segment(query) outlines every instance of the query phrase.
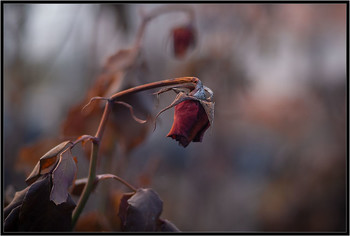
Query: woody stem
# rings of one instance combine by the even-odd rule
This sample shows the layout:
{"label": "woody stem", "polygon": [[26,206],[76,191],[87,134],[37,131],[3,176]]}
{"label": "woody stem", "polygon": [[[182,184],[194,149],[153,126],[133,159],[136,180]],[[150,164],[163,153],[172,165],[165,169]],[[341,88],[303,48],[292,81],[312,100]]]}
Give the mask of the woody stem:
{"label": "woody stem", "polygon": [[115,101],[120,97],[125,96],[125,95],[143,91],[155,88],[174,85],[187,83],[191,83],[195,84],[200,83],[199,79],[195,77],[182,77],[178,78],[159,81],[138,86],[125,90],[122,91],[115,94],[110,97],[110,101]]}
{"label": "woody stem", "polygon": [[201,83],[199,79],[195,77],[181,77],[179,78],[171,79],[154,82],[138,86],[125,90],[116,93],[107,99],[107,101],[99,126],[95,135],[96,140],[92,140],[92,148],[90,160],[89,172],[87,184],[86,184],[79,200],[77,206],[73,212],[72,221],[72,228],[74,228],[80,215],[84,208],[92,191],[94,186],[94,182],[96,178],[96,170],[98,155],[99,148],[107,122],[110,113],[112,108],[112,103],[122,96],[160,87],[182,84],[191,83],[196,85]]}

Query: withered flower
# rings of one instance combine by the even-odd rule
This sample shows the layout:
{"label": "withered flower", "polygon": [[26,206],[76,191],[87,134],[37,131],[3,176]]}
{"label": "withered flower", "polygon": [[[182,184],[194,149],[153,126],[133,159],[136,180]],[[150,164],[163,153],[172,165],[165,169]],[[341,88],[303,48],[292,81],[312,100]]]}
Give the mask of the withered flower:
{"label": "withered flower", "polygon": [[[191,90],[188,94],[175,88],[170,88],[160,91],[156,94],[162,93],[166,91],[173,90],[178,93],[178,94],[173,103],[159,112],[156,118],[163,112],[175,106],[174,121],[171,129],[167,136],[172,138],[179,142],[179,144],[186,148],[190,142],[201,142],[203,138],[205,131],[209,128],[213,121],[214,115],[214,104],[211,100],[213,93],[210,89],[202,85],[202,83],[198,83],[195,89]],[[208,98],[206,92],[210,93]]]}
{"label": "withered flower", "polygon": [[194,29],[192,25],[184,25],[186,26],[181,26],[177,27],[172,30],[173,46],[174,53],[175,57],[180,58],[184,57],[186,53],[190,48],[194,47],[196,41]]}
{"label": "withered flower", "polygon": [[188,146],[191,141],[196,142],[201,142],[205,131],[209,128],[210,125],[208,117],[204,109],[200,103],[196,100],[187,100],[182,102],[175,106],[174,121],[171,129],[167,136],[172,138],[178,141],[184,147]]}

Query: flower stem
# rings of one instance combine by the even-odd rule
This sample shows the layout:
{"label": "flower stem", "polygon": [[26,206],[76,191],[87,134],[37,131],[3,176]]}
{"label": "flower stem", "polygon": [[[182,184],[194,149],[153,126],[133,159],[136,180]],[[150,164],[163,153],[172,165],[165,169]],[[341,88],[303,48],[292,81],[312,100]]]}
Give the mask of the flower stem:
{"label": "flower stem", "polygon": [[93,189],[96,176],[96,170],[98,155],[99,148],[99,144],[101,141],[103,133],[104,130],[108,119],[109,114],[111,110],[111,106],[110,102],[106,102],[105,109],[101,119],[100,124],[96,133],[95,137],[96,137],[98,141],[94,140],[92,142],[92,149],[91,153],[89,171],[88,180],[86,186],[85,186],[80,199],[79,200],[78,204],[73,213],[72,220],[72,228],[74,228],[81,213]]}
{"label": "flower stem", "polygon": [[78,204],[73,213],[72,220],[72,227],[74,230],[74,228],[81,213],[88,199],[93,188],[94,183],[96,175],[96,168],[98,153],[98,143],[94,142],[92,144],[92,150],[91,154],[89,172],[88,181],[79,200]]}
{"label": "flower stem", "polygon": [[173,85],[188,83],[192,83],[196,84],[201,82],[200,81],[198,78],[194,77],[182,77],[178,78],[165,80],[160,81],[146,84],[138,86],[125,90],[119,92],[113,95],[109,98],[112,101],[116,101],[116,99],[125,95],[143,91],[155,88]]}

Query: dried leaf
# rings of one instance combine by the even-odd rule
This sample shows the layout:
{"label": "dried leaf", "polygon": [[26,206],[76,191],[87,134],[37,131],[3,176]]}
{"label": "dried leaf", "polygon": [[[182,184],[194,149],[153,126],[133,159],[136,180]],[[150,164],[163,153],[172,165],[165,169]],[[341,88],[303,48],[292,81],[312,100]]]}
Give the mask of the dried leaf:
{"label": "dried leaf", "polygon": [[214,117],[214,107],[215,103],[213,102],[201,100],[198,101],[202,104],[202,105],[208,117],[210,124],[211,125],[213,125]]}
{"label": "dried leaf", "polygon": [[4,225],[4,230],[5,232],[12,231],[18,231],[19,225],[19,215],[20,213],[21,205],[19,205],[15,207],[10,211],[8,216],[6,218],[5,216]]}
{"label": "dried leaf", "polygon": [[161,216],[163,203],[155,191],[151,189],[145,189],[139,188],[136,193],[132,195],[129,194],[125,194],[120,198],[119,205],[118,215],[121,221],[121,227],[123,231],[154,231],[152,232],[159,231],[179,231],[176,226],[167,220],[159,219],[160,214]]}
{"label": "dried leaf", "polygon": [[163,220],[164,219],[159,219],[159,222],[158,231],[165,232],[181,232],[173,223],[165,219]]}
{"label": "dried leaf", "polygon": [[127,200],[128,205],[125,220],[121,222],[123,223],[121,228],[125,231],[155,231],[157,228],[157,222],[160,215],[162,211],[162,207],[163,203],[156,192],[151,189],[138,189],[136,193],[132,197]]}
{"label": "dried leaf", "polygon": [[25,189],[18,192],[16,192],[14,197],[8,206],[4,208],[4,218],[6,218],[14,208],[21,205],[26,194],[29,188],[30,187],[25,188]]}
{"label": "dried leaf", "polygon": [[34,183],[23,190],[17,193],[14,199],[4,210],[4,215],[5,219],[4,224],[4,231],[26,231],[24,232],[33,231],[71,231],[71,222],[72,212],[75,207],[75,204],[69,195],[65,203],[58,205],[54,204],[49,198],[51,187],[51,174],[46,174]]}
{"label": "dried leaf", "polygon": [[27,177],[26,182],[29,186],[31,184],[42,175],[51,172],[57,162],[57,157],[59,153],[66,149],[72,143],[69,141],[65,141],[53,148],[40,158],[39,162],[38,162],[29,176]]}
{"label": "dried leaf", "polygon": [[53,185],[50,196],[50,199],[58,205],[66,201],[69,194],[68,195],[68,190],[69,188],[72,184],[76,175],[77,169],[77,167],[70,150],[68,150],[60,154],[60,158],[59,162],[56,167],[53,171],[52,173]]}
{"label": "dried leaf", "polygon": [[40,176],[40,160],[35,166],[31,173],[27,178],[25,181],[27,184],[28,185],[29,185],[36,181]]}

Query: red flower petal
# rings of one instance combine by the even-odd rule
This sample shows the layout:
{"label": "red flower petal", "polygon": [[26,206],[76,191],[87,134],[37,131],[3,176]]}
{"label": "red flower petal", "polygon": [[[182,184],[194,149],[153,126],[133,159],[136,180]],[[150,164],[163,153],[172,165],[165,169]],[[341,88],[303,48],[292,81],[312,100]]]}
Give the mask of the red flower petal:
{"label": "red flower petal", "polygon": [[207,130],[210,125],[207,115],[205,111],[199,101],[193,100],[187,100],[182,102],[175,106],[174,120],[173,125],[170,131],[167,136],[177,140],[185,148],[191,141],[196,142],[201,142],[205,131]]}

